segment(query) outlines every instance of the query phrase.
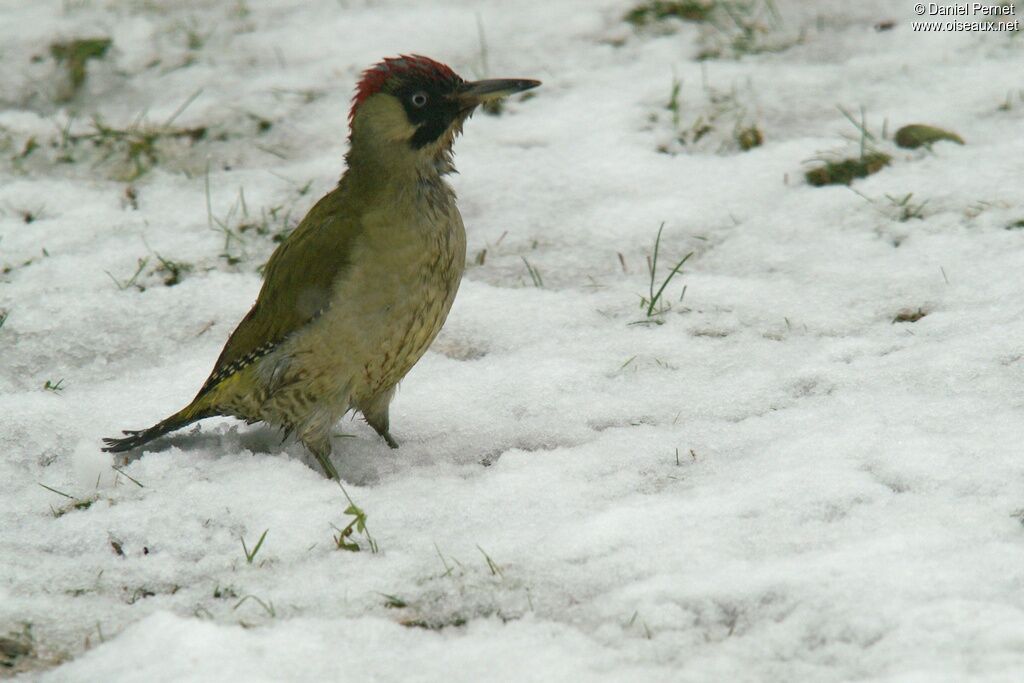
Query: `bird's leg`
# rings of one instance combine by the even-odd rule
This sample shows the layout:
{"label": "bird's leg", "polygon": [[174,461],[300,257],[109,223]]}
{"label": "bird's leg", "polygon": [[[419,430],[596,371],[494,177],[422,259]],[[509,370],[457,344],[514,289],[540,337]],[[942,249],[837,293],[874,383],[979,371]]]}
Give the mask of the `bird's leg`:
{"label": "bird's leg", "polygon": [[306,438],[302,439],[303,445],[316,457],[324,472],[325,476],[331,479],[340,480],[339,474],[331,462],[330,457],[332,450],[329,437],[323,438]]}
{"label": "bird's leg", "polygon": [[390,448],[397,449],[399,445],[389,432],[389,405],[395,393],[395,386],[379,394],[359,408],[366,421],[384,440]]}

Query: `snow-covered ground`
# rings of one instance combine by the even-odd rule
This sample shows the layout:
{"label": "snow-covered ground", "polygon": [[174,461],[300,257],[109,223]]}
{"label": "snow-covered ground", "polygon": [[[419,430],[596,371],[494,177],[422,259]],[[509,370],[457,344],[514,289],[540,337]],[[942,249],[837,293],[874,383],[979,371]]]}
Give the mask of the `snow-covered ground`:
{"label": "snow-covered ground", "polygon": [[[282,0],[147,2],[131,0],[4,1],[0,13],[0,307],[8,316],[0,331],[0,638],[0,672],[53,681],[340,680],[1011,681],[1024,673],[1024,228],[1024,38],[1018,33],[917,33],[910,0],[777,2],[777,18],[755,1],[750,44],[720,15],[717,28],[669,19],[638,30],[622,20],[630,0]],[[401,449],[391,452],[360,420],[339,423],[335,461],[369,531],[347,537],[361,552],[338,550],[334,537],[353,520],[344,492],[320,474],[310,456],[269,429],[220,418],[158,441],[124,466],[99,451],[101,437],[151,424],[189,401],[254,296],[275,234],[292,227],[343,171],[348,101],[360,69],[401,51],[427,54],[470,76],[538,77],[545,85],[494,115],[477,114],[457,144],[455,185],[469,234],[469,268],[446,328],[405,381],[391,412]],[[811,187],[802,176],[815,156],[857,156],[862,134],[837,107],[865,124],[892,164],[851,186]],[[77,93],[50,44],[103,36],[112,40],[104,55],[91,58]],[[966,140],[908,152],[890,142],[892,131],[909,122],[942,125]],[[649,318],[640,303],[651,287],[646,262],[664,222],[655,288],[684,255],[693,252]],[[765,144],[743,153],[734,134],[753,125]],[[119,136],[133,125],[137,166]]]}

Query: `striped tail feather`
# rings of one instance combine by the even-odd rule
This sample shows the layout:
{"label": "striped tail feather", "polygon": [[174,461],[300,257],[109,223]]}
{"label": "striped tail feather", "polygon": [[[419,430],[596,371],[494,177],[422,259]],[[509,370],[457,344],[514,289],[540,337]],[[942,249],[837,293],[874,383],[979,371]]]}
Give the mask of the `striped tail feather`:
{"label": "striped tail feather", "polygon": [[163,435],[181,428],[209,416],[214,413],[203,411],[195,411],[195,405],[191,405],[147,429],[138,431],[124,430],[125,438],[104,438],[105,447],[101,449],[106,452],[120,453],[134,449],[151,441]]}

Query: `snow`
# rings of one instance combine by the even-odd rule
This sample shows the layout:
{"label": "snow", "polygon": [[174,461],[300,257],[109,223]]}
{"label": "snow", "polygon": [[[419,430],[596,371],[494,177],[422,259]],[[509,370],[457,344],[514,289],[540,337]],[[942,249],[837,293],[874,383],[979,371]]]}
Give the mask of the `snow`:
{"label": "snow", "polygon": [[[34,654],[14,662],[23,681],[357,680],[1016,681],[1024,665],[1022,418],[1024,414],[1024,231],[1007,227],[1024,218],[1020,34],[913,33],[911,3],[777,2],[782,21],[769,32],[785,49],[695,61],[707,38],[698,26],[674,21],[637,32],[621,19],[632,4],[617,0],[137,2],[72,0],[0,4],[0,271],[0,358],[0,636],[29,632]],[[347,106],[358,72],[378,59],[403,52],[430,54],[465,75],[539,78],[545,85],[498,116],[476,114],[457,143],[455,186],[468,230],[470,265],[446,328],[403,384],[391,411],[396,452],[359,420],[339,423],[334,461],[377,546],[355,531],[361,552],[338,550],[332,536],[352,521],[344,491],[318,473],[313,457],[268,429],[216,418],[153,443],[125,464],[99,451],[101,437],[152,424],[188,402],[259,289],[258,271],[275,244],[252,227],[227,245],[217,226],[265,222],[270,233],[293,225],[342,173]],[[111,126],[166,122],[184,104],[172,127],[209,129],[203,139],[162,141],[156,166],[129,182],[131,167],[82,141],[59,163],[61,130],[88,135],[94,113]],[[894,163],[851,187],[814,188],[802,180],[810,158],[857,154],[860,134],[836,105],[865,120]],[[100,36],[114,39],[72,102],[56,102],[61,70],[48,53],[53,41]],[[664,292],[672,307],[650,325],[638,303],[648,292],[646,261],[663,221],[658,283],[687,252],[694,254]],[[967,141],[908,152],[882,138],[883,121],[889,135],[905,123],[930,123],[955,131]],[[680,82],[679,129],[718,115],[712,134],[689,145],[677,142],[668,103],[674,77]],[[743,153],[726,143],[741,120],[763,129],[765,145]],[[169,287],[158,257],[192,266]],[[910,193],[922,217],[901,221],[897,202]],[[901,310],[926,312],[917,322],[893,322]],[[544,279],[535,288],[523,259]]]}

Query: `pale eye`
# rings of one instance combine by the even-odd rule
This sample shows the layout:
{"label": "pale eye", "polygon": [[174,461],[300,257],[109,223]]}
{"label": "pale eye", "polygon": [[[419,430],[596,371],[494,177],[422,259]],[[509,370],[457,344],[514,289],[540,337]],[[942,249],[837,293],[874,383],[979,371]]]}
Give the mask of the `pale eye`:
{"label": "pale eye", "polygon": [[428,98],[427,94],[423,92],[418,92],[411,96],[411,102],[415,107],[420,108],[426,105]]}

